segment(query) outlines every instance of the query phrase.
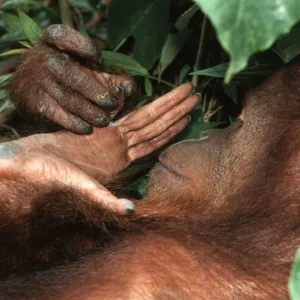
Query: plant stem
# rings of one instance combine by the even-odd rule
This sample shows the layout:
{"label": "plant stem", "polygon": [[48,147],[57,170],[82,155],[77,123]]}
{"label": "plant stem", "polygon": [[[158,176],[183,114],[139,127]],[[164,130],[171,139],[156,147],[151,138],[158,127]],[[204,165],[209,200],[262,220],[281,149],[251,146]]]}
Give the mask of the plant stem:
{"label": "plant stem", "polygon": [[[200,36],[198,48],[196,58],[195,65],[194,63],[193,70],[194,72],[200,69],[200,63],[203,51],[204,41],[206,31],[207,23],[207,18],[208,17],[204,16],[202,24]],[[197,74],[193,75],[192,82],[195,87],[198,85],[199,75],[195,75]]]}
{"label": "plant stem", "polygon": [[68,0],[59,0],[59,4],[61,17],[62,23],[71,27],[72,28],[74,28],[73,24],[71,11],[70,6]]}
{"label": "plant stem", "polygon": [[123,38],[119,44],[112,50],[115,52],[117,52],[123,45],[126,41],[127,40],[127,36],[126,38]]}
{"label": "plant stem", "polygon": [[161,79],[157,77],[152,76],[148,76],[148,78],[162,83],[172,88],[174,88],[177,86],[167,81]]}

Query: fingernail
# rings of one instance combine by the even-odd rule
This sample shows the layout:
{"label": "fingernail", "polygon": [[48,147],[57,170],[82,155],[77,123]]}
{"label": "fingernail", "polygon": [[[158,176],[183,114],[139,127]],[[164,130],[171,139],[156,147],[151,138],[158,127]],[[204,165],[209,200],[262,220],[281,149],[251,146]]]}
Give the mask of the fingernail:
{"label": "fingernail", "polygon": [[125,91],[125,96],[129,97],[130,96],[134,95],[135,93],[135,89],[136,91],[135,85],[131,84],[128,84],[124,86],[123,87]]}
{"label": "fingernail", "polygon": [[93,127],[92,126],[88,126],[86,130],[86,134],[91,134],[93,131]]}
{"label": "fingernail", "polygon": [[196,96],[201,97],[201,94],[200,93],[195,91],[195,92],[192,93],[192,95],[198,95]]}
{"label": "fingernail", "polygon": [[117,96],[124,92],[124,88],[121,86],[114,86],[111,88],[111,92],[112,94]]}
{"label": "fingernail", "polygon": [[127,202],[124,206],[124,210],[129,214],[134,213],[135,211],[135,207],[134,203],[128,200],[125,202]]}
{"label": "fingernail", "polygon": [[192,119],[190,115],[187,115],[188,121],[190,123]]}

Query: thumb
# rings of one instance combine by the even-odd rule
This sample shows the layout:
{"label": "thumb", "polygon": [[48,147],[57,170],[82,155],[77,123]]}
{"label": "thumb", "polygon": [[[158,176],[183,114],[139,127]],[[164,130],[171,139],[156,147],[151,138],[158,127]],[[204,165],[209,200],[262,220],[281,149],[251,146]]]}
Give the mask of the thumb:
{"label": "thumb", "polygon": [[100,184],[94,179],[76,167],[69,163],[64,161],[64,163],[69,166],[64,170],[65,174],[60,174],[59,179],[60,183],[61,183],[72,189],[81,193],[87,200],[99,205],[99,204],[105,209],[111,212],[116,213],[122,215],[133,213],[135,210],[135,206],[133,202],[127,199],[118,198],[111,193],[110,191]]}
{"label": "thumb", "polygon": [[14,166],[18,171],[22,170],[22,177],[44,184],[54,183],[56,185],[70,189],[80,193],[86,200],[101,206],[111,212],[123,215],[133,213],[135,210],[135,206],[133,202],[127,199],[120,199],[115,196],[107,189],[103,185],[99,184],[96,180],[89,176],[74,165],[54,155],[44,154],[38,155],[36,153],[33,155],[23,155],[21,161],[23,161],[21,169],[15,162]]}

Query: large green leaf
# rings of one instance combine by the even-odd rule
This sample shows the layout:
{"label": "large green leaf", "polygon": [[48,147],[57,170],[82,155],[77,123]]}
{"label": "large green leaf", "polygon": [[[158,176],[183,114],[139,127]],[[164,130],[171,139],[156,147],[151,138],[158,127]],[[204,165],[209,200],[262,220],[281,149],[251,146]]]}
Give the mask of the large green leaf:
{"label": "large green leaf", "polygon": [[116,48],[127,38],[132,35],[135,38],[135,42],[133,56],[138,62],[148,69],[150,69],[159,57],[164,44],[167,38],[171,25],[169,18],[170,0],[133,0],[129,1],[119,0],[113,0],[110,6],[108,20],[108,41],[111,47]]}
{"label": "large green leaf", "polygon": [[212,0],[194,0],[208,17],[216,29],[218,38],[223,48],[227,51],[230,56],[231,60],[229,67],[227,71],[225,81],[228,82],[234,74],[246,67],[249,57],[254,53],[269,48],[280,35],[288,32],[291,28],[300,18],[300,1],[298,0]]}
{"label": "large green leaf", "polygon": [[288,287],[289,289],[289,293],[291,300],[299,300],[300,298],[300,250],[298,250],[296,254],[296,257],[293,265],[292,270],[290,277]]}

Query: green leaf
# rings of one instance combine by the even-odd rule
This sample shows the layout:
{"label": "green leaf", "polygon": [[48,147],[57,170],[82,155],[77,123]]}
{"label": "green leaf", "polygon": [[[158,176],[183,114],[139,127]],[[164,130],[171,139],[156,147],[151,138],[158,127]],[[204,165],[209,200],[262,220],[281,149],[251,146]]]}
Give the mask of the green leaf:
{"label": "green leaf", "polygon": [[6,82],[12,77],[13,73],[10,73],[6,74],[0,75],[0,84],[6,83]]}
{"label": "green leaf", "polygon": [[195,139],[199,139],[201,132],[204,131],[212,129],[216,127],[222,123],[220,122],[212,122],[206,123],[202,121],[201,122],[197,120],[192,120],[190,124],[188,125],[186,129],[185,129],[180,133],[176,139],[176,141]]}
{"label": "green leaf", "polygon": [[192,31],[190,30],[184,30],[184,31],[176,33],[177,34],[170,34],[162,50],[160,61],[160,69],[161,75],[167,67],[171,64],[185,44]]}
{"label": "green leaf", "polygon": [[0,113],[1,113],[11,106],[12,104],[11,100],[8,99],[4,101],[0,106]]}
{"label": "green leaf", "polygon": [[107,67],[114,67],[121,68],[134,75],[139,75],[146,76],[148,75],[148,71],[135,60],[131,57],[124,54],[110,51],[103,51],[101,52],[104,58],[104,65]]}
{"label": "green leaf", "polygon": [[292,269],[289,281],[288,286],[289,293],[291,300],[299,300],[300,298],[300,250],[298,250],[296,254],[296,255]]}
{"label": "green leaf", "polygon": [[138,62],[146,68],[150,69],[159,57],[164,44],[166,40],[171,27],[171,24],[169,20],[170,0],[134,0],[130,1],[118,0],[113,0],[110,5],[108,20],[108,42],[111,47],[118,48],[129,36],[133,36],[135,40],[133,56]]}
{"label": "green leaf", "polygon": [[223,47],[228,53],[231,59],[229,67],[226,74],[225,81],[229,82],[233,75],[246,67],[249,57],[255,52],[264,50],[269,48],[280,35],[288,32],[291,28],[300,18],[300,0],[278,0],[274,1],[250,0],[194,0],[208,17],[216,29],[218,39]]}
{"label": "green leaf", "polygon": [[7,91],[5,90],[0,90],[0,100],[5,99],[8,95]]}
{"label": "green leaf", "polygon": [[224,63],[217,65],[210,68],[205,69],[196,71],[189,74],[190,75],[202,75],[207,76],[224,78],[226,73],[226,71],[228,67],[229,63]]}
{"label": "green leaf", "polygon": [[188,27],[188,24],[197,11],[199,11],[199,9],[197,5],[196,4],[192,6],[180,16],[177,20],[175,24],[175,27],[180,31],[182,31]]}
{"label": "green leaf", "polygon": [[223,87],[224,92],[233,100],[233,102],[237,104],[237,100],[238,92],[236,82],[233,80],[231,80],[228,84],[224,84]]}
{"label": "green leaf", "polygon": [[188,65],[184,65],[181,69],[179,75],[179,84],[182,84],[185,80],[187,76],[191,69],[192,68]]}
{"label": "green leaf", "polygon": [[5,34],[0,37],[0,42],[16,42],[23,39],[26,39],[26,36],[23,30],[23,28],[21,31],[11,32],[7,32],[9,33]]}
{"label": "green leaf", "polygon": [[23,48],[19,49],[16,49],[10,50],[0,54],[0,57],[15,55],[19,55],[24,53],[25,49]]}
{"label": "green leaf", "polygon": [[138,193],[139,197],[142,198],[146,195],[148,187],[148,176],[146,175],[144,175],[135,180],[131,185],[130,183],[129,190],[133,190],[133,191]]}
{"label": "green leaf", "polygon": [[[264,77],[269,75],[276,69],[276,65],[263,64],[259,64],[257,65],[249,66],[235,76],[235,78],[241,78],[257,76]],[[190,75],[201,75],[215,77],[223,78],[226,76],[226,72],[228,68],[229,63],[223,63],[210,68],[205,69],[197,71],[190,73]]]}
{"label": "green leaf", "polygon": [[37,42],[41,36],[43,32],[41,28],[38,26],[39,25],[21,10],[19,8],[18,11],[19,16],[22,26],[23,30],[27,37],[30,41],[33,44]]}
{"label": "green leaf", "polygon": [[148,96],[152,96],[153,93],[152,84],[149,78],[147,77],[145,77],[145,87],[146,95]]}
{"label": "green leaf", "polygon": [[292,29],[288,34],[283,36],[276,42],[272,48],[273,51],[286,63],[290,62],[293,58],[300,54],[300,38],[299,40],[300,34],[300,26],[296,26],[292,28]]}
{"label": "green leaf", "polygon": [[23,41],[19,41],[19,45],[20,44],[25,47],[28,48],[32,48],[32,46],[29,42]]}
{"label": "green leaf", "polygon": [[2,26],[9,32],[13,32],[20,31],[22,30],[22,26],[19,18],[16,16],[12,14],[4,13],[5,14],[0,14],[0,26]]}

